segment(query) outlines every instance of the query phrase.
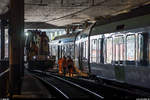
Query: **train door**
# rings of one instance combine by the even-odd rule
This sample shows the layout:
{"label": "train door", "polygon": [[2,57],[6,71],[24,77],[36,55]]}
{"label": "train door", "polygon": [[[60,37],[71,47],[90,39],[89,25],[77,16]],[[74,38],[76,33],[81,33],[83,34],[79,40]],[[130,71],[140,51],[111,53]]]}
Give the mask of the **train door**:
{"label": "train door", "polygon": [[103,43],[104,45],[104,36],[101,36],[103,37],[99,39],[99,63],[102,63],[103,65],[104,61],[104,54],[103,50],[104,46]]}
{"label": "train door", "polygon": [[61,50],[62,56],[63,58],[64,54],[64,46],[63,44],[61,48],[63,49],[61,49],[62,51]]}
{"label": "train door", "polygon": [[92,39],[91,46],[91,63],[96,63],[96,62],[97,58],[96,60],[97,56],[97,39]]}
{"label": "train door", "polygon": [[104,53],[105,51],[105,58],[104,56],[105,60],[104,58],[106,64],[111,64],[112,62],[112,54],[113,56],[112,50],[112,46],[113,48],[112,43],[112,37],[108,37],[107,39],[106,37],[105,44],[105,48]]}
{"label": "train door", "polygon": [[82,60],[83,56],[83,50],[84,42],[80,42],[82,43],[79,43],[79,69],[82,70],[83,70],[83,64]]}
{"label": "train door", "polygon": [[63,57],[62,54],[62,50],[63,48],[61,44],[60,49],[61,47],[60,54],[61,59]]}
{"label": "train door", "polygon": [[97,38],[97,47],[96,45],[97,52],[96,50],[97,54],[96,52],[97,59],[97,63],[100,63],[98,64],[103,63],[104,63],[103,52],[103,38],[99,38],[98,40]]}
{"label": "train door", "polygon": [[79,43],[76,43],[75,46],[75,64],[79,69],[80,59],[80,50],[78,49],[80,49],[79,45],[80,47]]}
{"label": "train door", "polygon": [[59,45],[56,45],[56,64],[58,62],[59,56],[59,49],[60,49]]}
{"label": "train door", "polygon": [[67,56],[71,56],[71,45],[69,43],[67,46]]}
{"label": "train door", "polygon": [[85,40],[86,41],[82,42],[83,46],[83,53],[82,60],[83,70],[85,73],[89,73],[88,59],[88,52],[87,43],[89,43]]}
{"label": "train door", "polygon": [[64,43],[63,48],[63,55],[66,56],[66,45]]}
{"label": "train door", "polygon": [[60,45],[58,45],[58,59],[62,58],[62,46]]}
{"label": "train door", "polygon": [[70,48],[71,57],[74,58],[74,44],[71,43]]}
{"label": "train door", "polygon": [[120,80],[124,80],[125,79],[124,66],[125,51],[124,47],[125,49],[124,42],[124,37],[122,36],[116,36],[115,38],[114,36],[113,47],[113,57],[114,63],[115,73],[116,79]]}
{"label": "train door", "polygon": [[146,33],[142,33],[138,34],[138,43],[139,41],[138,46],[138,53],[137,51],[138,58],[138,62],[139,60],[138,64],[143,66],[147,66],[149,63],[150,58],[148,57],[150,57],[149,50],[149,36],[148,35],[150,34]]}
{"label": "train door", "polygon": [[58,44],[58,52],[57,50],[58,55],[57,56],[59,60],[60,57],[60,52],[59,54],[60,50],[60,46]]}

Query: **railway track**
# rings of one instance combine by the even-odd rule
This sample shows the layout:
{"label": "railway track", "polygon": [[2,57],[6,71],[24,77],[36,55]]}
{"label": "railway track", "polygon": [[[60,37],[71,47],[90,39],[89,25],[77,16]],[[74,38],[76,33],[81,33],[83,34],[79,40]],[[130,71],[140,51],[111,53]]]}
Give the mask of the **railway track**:
{"label": "railway track", "polygon": [[[141,89],[137,87],[129,86],[125,84],[117,84],[113,82],[109,81],[98,82],[100,81],[98,80],[89,81],[89,79],[79,78],[73,78],[61,76],[55,73],[52,74],[55,75],[59,77],[65,78],[65,79],[73,82],[87,88],[88,89],[95,92],[95,93],[100,94],[104,97],[107,98],[119,98],[123,99],[140,98],[149,97],[150,95],[150,94],[149,90]],[[48,74],[51,72],[45,72]]]}
{"label": "railway track", "polygon": [[62,78],[51,74],[47,74],[41,71],[30,71],[33,76],[37,78],[49,87],[52,92],[53,90],[57,93],[56,94],[54,93],[56,98],[59,97],[57,98],[72,99],[77,98],[90,99],[99,100],[104,99],[104,97],[86,88],[68,80],[66,80]]}

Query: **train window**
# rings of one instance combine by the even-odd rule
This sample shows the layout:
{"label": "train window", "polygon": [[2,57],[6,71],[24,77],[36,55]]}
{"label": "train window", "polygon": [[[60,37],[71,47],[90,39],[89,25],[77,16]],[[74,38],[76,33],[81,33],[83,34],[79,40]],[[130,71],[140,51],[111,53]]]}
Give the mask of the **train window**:
{"label": "train window", "polygon": [[88,41],[84,42],[86,43],[86,59],[88,59]]}
{"label": "train window", "polygon": [[96,62],[96,44],[97,40],[95,39],[93,39],[92,42],[91,47],[92,45],[91,54],[91,60],[92,62]]}
{"label": "train window", "polygon": [[65,45],[65,55],[68,56],[69,54],[69,50],[68,45]]}
{"label": "train window", "polygon": [[87,57],[86,56],[86,44],[87,43],[83,42],[83,58]]}
{"label": "train window", "polygon": [[107,38],[106,43],[106,63],[111,63],[112,61],[112,38]]}
{"label": "train window", "polygon": [[139,40],[138,48],[139,52],[138,56],[140,56],[140,59],[137,60],[140,60],[140,65],[148,66],[146,65],[148,65],[149,53],[149,49],[148,51],[149,47],[149,40],[148,33],[142,33],[141,35],[140,33],[138,37],[140,38],[138,38]]}
{"label": "train window", "polygon": [[[135,39],[135,35],[129,35],[127,36],[126,41],[127,41],[127,58],[126,59],[127,59],[127,65],[129,63],[129,64],[134,64],[134,63],[131,63],[134,62],[136,60],[136,54],[135,54],[136,52],[135,46],[136,46],[135,40],[137,40]],[[128,62],[129,60],[130,62]],[[131,62],[131,61],[133,61]]]}
{"label": "train window", "polygon": [[64,44],[62,51],[64,57],[65,54],[65,45]]}
{"label": "train window", "polygon": [[118,64],[122,64],[124,59],[124,40],[123,36],[116,36],[118,37],[114,37],[113,44],[113,60],[116,61],[114,62]]}
{"label": "train window", "polygon": [[69,50],[68,45],[65,45],[65,55],[68,56],[69,52]]}
{"label": "train window", "polygon": [[57,47],[53,46],[53,50],[52,53],[53,51],[53,56],[56,56],[56,48]]}
{"label": "train window", "polygon": [[65,56],[66,54],[66,57],[68,52],[66,51],[68,51],[67,46],[66,44],[65,47]]}
{"label": "train window", "polygon": [[8,58],[8,31],[9,30],[5,29],[5,58]]}
{"label": "train window", "polygon": [[60,52],[60,58],[62,58],[62,46],[60,44],[60,49],[59,54]]}
{"label": "train window", "polygon": [[68,46],[70,55],[69,55],[70,57],[72,52],[71,51],[72,45],[70,43]]}
{"label": "train window", "polygon": [[74,58],[74,46],[75,45],[71,44],[71,57]]}
{"label": "train window", "polygon": [[66,44],[66,52],[67,56],[70,56],[71,54],[71,47],[69,43],[67,46]]}
{"label": "train window", "polygon": [[101,61],[101,39],[98,39],[98,55],[97,53],[98,57],[98,63],[102,62]]}
{"label": "train window", "polygon": [[75,46],[75,57],[78,58],[79,58],[79,44],[76,43]]}
{"label": "train window", "polygon": [[96,63],[99,63],[99,59],[98,52],[99,47],[98,43],[99,41],[97,39],[96,44]]}
{"label": "train window", "polygon": [[87,59],[87,42],[85,40],[84,45],[85,46],[84,49],[85,49],[84,56],[85,54],[84,58]]}
{"label": "train window", "polygon": [[142,61],[143,57],[143,37],[140,33],[138,36],[138,54],[137,52],[139,62]]}

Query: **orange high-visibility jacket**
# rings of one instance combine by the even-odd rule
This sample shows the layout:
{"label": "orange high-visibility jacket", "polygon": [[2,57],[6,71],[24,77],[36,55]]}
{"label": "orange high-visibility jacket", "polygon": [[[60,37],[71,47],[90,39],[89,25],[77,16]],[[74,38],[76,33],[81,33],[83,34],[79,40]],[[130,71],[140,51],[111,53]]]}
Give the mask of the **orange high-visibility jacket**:
{"label": "orange high-visibility jacket", "polygon": [[62,65],[63,61],[62,63],[62,58],[58,60],[59,70],[60,72],[62,69]]}

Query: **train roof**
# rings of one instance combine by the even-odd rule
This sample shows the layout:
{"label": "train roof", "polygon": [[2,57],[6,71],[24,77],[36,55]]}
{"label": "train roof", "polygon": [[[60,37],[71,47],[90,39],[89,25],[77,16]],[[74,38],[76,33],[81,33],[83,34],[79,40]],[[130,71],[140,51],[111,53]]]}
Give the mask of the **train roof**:
{"label": "train roof", "polygon": [[93,27],[90,35],[93,36],[91,35],[103,34],[116,32],[125,31],[132,29],[140,28],[148,26],[150,26],[150,14],[146,14],[148,15],[139,16],[126,19],[118,21],[117,21],[110,23],[109,23],[102,25],[97,22],[94,27]]}
{"label": "train roof", "polygon": [[82,38],[83,36],[83,38],[88,36],[92,27],[94,27],[92,26],[96,24],[94,23],[93,23],[86,28],[81,31],[77,36],[80,36]]}
{"label": "train roof", "polygon": [[90,29],[94,24],[91,24],[91,25],[87,27],[88,28],[81,30],[83,31],[76,31],[72,33],[59,36],[55,37],[54,40],[51,40],[56,42],[57,40],[58,43],[63,42],[64,43],[71,42],[75,41],[76,37],[76,36],[81,35],[82,35],[83,38],[86,34],[87,37],[88,33],[89,35]]}
{"label": "train roof", "polygon": [[55,39],[50,42],[52,43],[63,43],[74,42],[76,37],[76,35],[80,33],[79,31],[72,33],[59,36],[55,37]]}

